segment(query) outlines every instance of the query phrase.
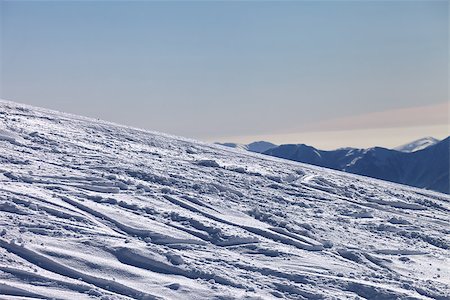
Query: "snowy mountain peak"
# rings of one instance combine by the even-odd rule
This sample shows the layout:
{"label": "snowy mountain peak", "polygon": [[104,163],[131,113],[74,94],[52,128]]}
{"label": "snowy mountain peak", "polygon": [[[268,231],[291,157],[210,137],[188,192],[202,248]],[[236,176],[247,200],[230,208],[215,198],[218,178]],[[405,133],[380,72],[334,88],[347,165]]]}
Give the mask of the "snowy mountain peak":
{"label": "snowy mountain peak", "polygon": [[439,140],[433,137],[426,137],[419,139],[403,145],[399,146],[393,149],[395,150],[403,152],[408,152],[408,153],[417,151],[422,150],[439,142]]}
{"label": "snowy mountain peak", "polygon": [[277,146],[277,145],[270,142],[264,141],[255,141],[257,142],[253,142],[247,145],[249,151],[260,153],[262,153],[268,150]]}
{"label": "snowy mountain peak", "polygon": [[434,298],[447,299],[450,295],[450,244],[448,228],[450,197],[446,195],[256,154],[231,150],[223,147],[38,108],[0,101],[0,299],[258,299],[429,299]]}
{"label": "snowy mountain peak", "polygon": [[262,153],[277,146],[278,145],[265,141],[256,141],[258,142],[253,142],[249,144],[228,143],[217,143],[217,144],[232,148],[240,149],[258,153]]}

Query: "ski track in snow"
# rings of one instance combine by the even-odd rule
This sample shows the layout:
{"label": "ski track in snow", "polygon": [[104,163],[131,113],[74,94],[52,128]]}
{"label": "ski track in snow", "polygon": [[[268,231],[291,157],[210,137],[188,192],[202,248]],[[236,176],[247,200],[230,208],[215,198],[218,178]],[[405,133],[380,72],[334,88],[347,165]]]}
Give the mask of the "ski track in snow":
{"label": "ski track in snow", "polygon": [[228,148],[9,102],[0,100],[0,286],[1,299],[353,299],[450,299],[450,197],[446,195]]}

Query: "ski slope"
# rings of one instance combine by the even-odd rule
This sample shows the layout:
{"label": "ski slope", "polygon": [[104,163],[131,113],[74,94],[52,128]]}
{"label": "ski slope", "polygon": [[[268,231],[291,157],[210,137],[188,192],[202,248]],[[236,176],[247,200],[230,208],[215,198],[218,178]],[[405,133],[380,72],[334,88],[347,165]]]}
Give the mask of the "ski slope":
{"label": "ski slope", "polygon": [[4,101],[0,103],[0,299],[337,299],[450,299],[450,256],[449,195],[442,194],[214,145]]}

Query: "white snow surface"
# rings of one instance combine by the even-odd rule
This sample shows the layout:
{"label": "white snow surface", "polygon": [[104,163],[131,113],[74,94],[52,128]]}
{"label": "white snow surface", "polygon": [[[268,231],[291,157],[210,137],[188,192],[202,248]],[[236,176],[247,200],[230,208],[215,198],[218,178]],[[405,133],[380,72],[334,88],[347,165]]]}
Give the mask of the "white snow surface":
{"label": "white snow surface", "polygon": [[442,194],[223,147],[0,100],[0,294],[2,299],[330,299],[450,299],[449,195]]}
{"label": "white snow surface", "polygon": [[403,145],[399,146],[393,149],[395,150],[403,152],[415,152],[421,150],[422,150],[439,142],[439,140],[435,138],[431,137],[426,137],[419,139]]}

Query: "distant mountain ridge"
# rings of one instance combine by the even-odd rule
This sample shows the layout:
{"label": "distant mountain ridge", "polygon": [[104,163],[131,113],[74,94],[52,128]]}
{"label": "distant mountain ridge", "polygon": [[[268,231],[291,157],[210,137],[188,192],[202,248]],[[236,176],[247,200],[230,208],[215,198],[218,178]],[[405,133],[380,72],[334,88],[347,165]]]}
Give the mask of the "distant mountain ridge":
{"label": "distant mountain ridge", "polygon": [[[422,139],[399,147],[402,151],[377,147],[366,149],[345,148],[329,151],[319,150],[311,146],[303,144],[291,144],[281,145],[263,152],[263,154],[338,170],[384,180],[437,191],[450,194],[449,181],[449,136],[448,138],[424,148],[425,142],[429,143],[433,141],[428,138]],[[423,148],[421,150],[417,150],[418,146]]]}
{"label": "distant mountain ridge", "polygon": [[217,144],[233,148],[241,149],[251,151],[251,152],[262,153],[270,149],[277,147],[278,145],[265,141],[257,141],[249,144],[228,143],[215,143]]}

